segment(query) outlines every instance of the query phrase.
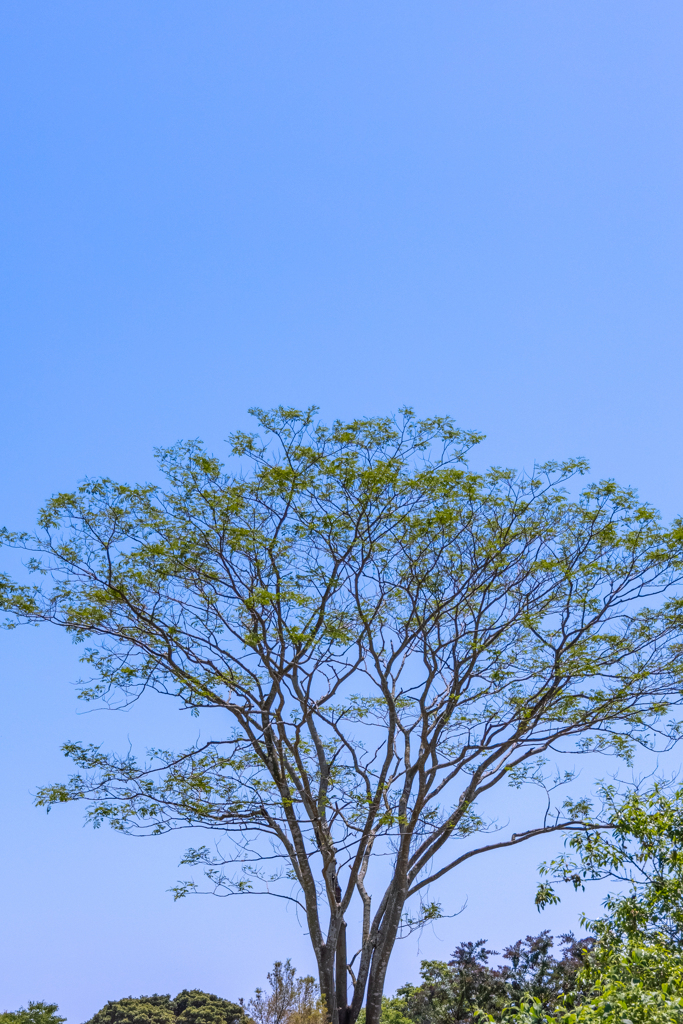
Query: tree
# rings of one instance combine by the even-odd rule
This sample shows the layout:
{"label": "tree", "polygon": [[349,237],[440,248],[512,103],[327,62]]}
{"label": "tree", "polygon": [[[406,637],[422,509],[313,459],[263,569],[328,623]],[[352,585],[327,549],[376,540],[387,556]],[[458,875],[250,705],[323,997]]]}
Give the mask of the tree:
{"label": "tree", "polygon": [[66,1019],[58,1014],[58,1004],[48,1004],[42,1001],[28,1003],[28,1008],[21,1008],[16,1011],[5,1011],[0,1014],[0,1024],[66,1024]]}
{"label": "tree", "polygon": [[271,991],[267,993],[261,989],[256,990],[255,998],[249,1001],[250,1015],[257,1024],[325,1024],[326,1014],[314,977],[308,976],[296,978],[296,971],[289,959],[284,962],[276,961],[271,972],[267,975]]}
{"label": "tree", "polygon": [[490,968],[487,960],[497,952],[486,948],[485,940],[462,942],[453,953],[453,959],[448,963],[440,961],[422,961],[420,973],[422,982],[418,987],[408,983],[397,990],[397,997],[402,1000],[404,1015],[417,1024],[456,1024],[473,1021],[479,1009],[494,1012],[501,1009],[508,1001],[507,987],[500,971]]}
{"label": "tree", "polygon": [[523,940],[519,940],[504,951],[503,955],[511,964],[502,968],[501,973],[508,985],[508,1000],[519,1001],[521,995],[532,996],[544,1010],[552,1010],[565,995],[576,992],[577,978],[585,962],[586,953],[592,949],[595,941],[591,936],[577,940],[571,932],[560,936],[560,943],[563,948],[561,959],[555,959],[550,952],[554,944],[553,938],[546,929],[537,936],[528,936]]}
{"label": "tree", "polygon": [[155,994],[151,996],[129,997],[108,1001],[103,1008],[96,1012],[87,1024],[174,1024],[175,1018],[170,995],[161,995]]}
{"label": "tree", "polygon": [[[582,919],[597,937],[578,974],[579,991],[571,992],[557,1005],[555,1018],[566,1024],[620,1024],[625,1020],[655,1024],[679,1024],[683,1019],[683,790],[658,780],[647,791],[637,784],[624,794],[613,784],[601,784],[602,798],[610,830],[590,829],[566,837],[566,851],[540,869],[552,881],[570,882],[576,889],[584,887],[587,880],[610,879],[626,885],[626,890],[609,893],[604,902],[605,914],[597,920]],[[540,1024],[548,1020],[540,1000],[525,1001],[508,1015],[518,1024]],[[539,907],[558,899],[549,881],[539,886]]]}
{"label": "tree", "polygon": [[87,1024],[245,1024],[248,1020],[243,1006],[199,990],[183,990],[173,999],[168,995],[158,995],[134,997],[127,997],[109,1002],[93,1016]]}
{"label": "tree", "polygon": [[[194,441],[159,451],[165,484],[130,487],[100,478],[48,501],[36,535],[3,533],[5,544],[27,549],[38,586],[3,582],[2,605],[21,620],[57,623],[83,644],[83,659],[95,678],[83,687],[83,699],[134,701],[145,688],[171,696],[192,712],[220,711],[227,724],[215,736],[180,753],[155,748],[146,762],[72,742],[63,747],[82,772],[39,793],[39,805],[86,799],[91,819],[130,833],[200,826],[228,839],[229,849],[192,848],[184,863],[204,865],[213,890],[224,895],[266,893],[294,901],[302,910],[317,962],[322,996],[334,1024],[354,1024],[365,999],[367,1024],[378,1024],[387,965],[397,937],[442,913],[428,888],[471,857],[526,842],[537,835],[594,824],[587,802],[544,807],[537,820],[492,838],[480,803],[494,786],[552,785],[543,764],[563,744],[630,755],[633,745],[678,735],[665,718],[680,696],[683,607],[672,589],[682,580],[683,524],[664,528],[654,510],[611,481],[588,485],[573,498],[564,487],[587,467],[583,460],[546,464],[525,475],[502,469],[473,473],[465,458],[480,436],[457,429],[449,418],[418,419],[407,409],[396,419],[369,419],[323,426],[310,410],[256,411],[262,434],[235,433],[230,440],[236,469],[229,472]],[[353,955],[347,957],[347,929],[358,906],[361,921]],[[178,885],[177,896],[198,888],[192,880]]]}
{"label": "tree", "polygon": [[560,1003],[565,995],[575,990],[577,976],[584,963],[585,949],[591,947],[593,939],[578,941],[570,934],[561,936],[562,956],[558,960],[550,953],[555,941],[547,930],[536,936],[528,936],[506,948],[502,957],[509,962],[496,968],[489,965],[489,959],[497,953],[487,948],[485,940],[462,942],[455,950],[451,962],[423,961],[420,970],[422,982],[419,986],[407,984],[397,990],[397,999],[390,1002],[415,1024],[473,1024],[483,1012],[498,1021],[505,1008],[523,998],[536,1000],[542,1010],[552,1010]]}
{"label": "tree", "polygon": [[590,956],[582,983],[590,985],[588,997],[577,1003],[571,995],[566,996],[551,1015],[545,1011],[537,998],[522,1001],[519,1006],[511,1006],[503,1014],[504,1024],[626,1024],[680,1024],[683,1019],[683,957],[656,944],[644,945],[630,943],[624,947],[609,947],[604,957],[592,965]]}
{"label": "tree", "polygon": [[[584,887],[587,880],[611,879],[628,885],[627,891],[608,894],[604,904],[607,913],[599,920],[583,922],[600,937],[602,948],[624,942],[659,945],[683,953],[683,790],[657,781],[648,791],[635,787],[624,795],[613,784],[603,784],[601,788],[610,830],[590,829],[567,837],[566,852],[541,868],[542,873],[555,881],[571,882],[575,889]],[[537,902],[541,905],[558,900],[550,884],[542,884]]]}

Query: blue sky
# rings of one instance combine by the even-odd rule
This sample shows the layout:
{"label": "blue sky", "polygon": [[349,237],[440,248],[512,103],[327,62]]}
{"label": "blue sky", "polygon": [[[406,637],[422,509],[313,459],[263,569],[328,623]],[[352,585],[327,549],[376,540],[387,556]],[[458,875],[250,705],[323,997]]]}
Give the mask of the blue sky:
{"label": "blue sky", "polygon": [[[683,7],[674,0],[391,0],[242,0],[5,0],[0,7],[0,207],[2,485],[0,523],[29,526],[41,501],[90,474],[142,481],[153,473],[152,448],[185,437],[201,437],[218,454],[251,405],[319,404],[325,417],[381,414],[410,403],[421,413],[445,412],[488,435],[477,460],[523,466],[552,456],[588,455],[597,474],[635,485],[669,517],[682,510],[681,433]],[[21,630],[0,637],[2,862],[1,1009],[35,998],[55,999],[75,1024],[113,997],[199,986],[231,998],[249,996],[275,958],[289,956],[304,970],[314,966],[295,919],[281,907],[203,899],[173,904],[166,890],[176,879],[181,839],[145,842],[83,829],[78,807],[45,814],[32,808],[31,791],[68,770],[58,747],[68,737],[139,746],[187,729],[173,709],[150,701],[126,716],[78,715],[71,681],[79,675],[76,650],[50,631]],[[455,907],[470,898],[467,911],[399,949],[388,987],[416,976],[419,956],[446,957],[459,939],[487,936],[497,947],[533,929],[575,927],[578,908],[596,906],[597,894],[570,900],[539,918],[531,905],[534,866],[548,850],[538,847],[472,867],[443,891]]]}

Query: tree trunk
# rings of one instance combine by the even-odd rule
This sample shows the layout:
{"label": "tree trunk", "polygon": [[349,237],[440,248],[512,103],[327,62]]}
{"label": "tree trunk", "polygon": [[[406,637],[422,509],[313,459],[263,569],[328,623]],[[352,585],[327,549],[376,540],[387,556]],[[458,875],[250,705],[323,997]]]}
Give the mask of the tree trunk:
{"label": "tree trunk", "polygon": [[334,950],[330,950],[328,945],[324,945],[322,949],[322,956],[319,970],[320,974],[320,989],[321,995],[324,999],[327,1019],[331,1024],[335,1024],[336,1020],[336,994],[335,987]]}
{"label": "tree trunk", "polygon": [[349,1024],[349,1012],[347,988],[347,956],[346,933],[346,923],[342,922],[339,933],[336,955],[336,992],[337,1014],[337,1024]]}
{"label": "tree trunk", "polygon": [[395,896],[390,898],[378,932],[368,979],[366,1006],[366,1024],[379,1024],[381,1013],[384,984],[389,961],[398,932],[408,887],[404,883],[394,889]]}

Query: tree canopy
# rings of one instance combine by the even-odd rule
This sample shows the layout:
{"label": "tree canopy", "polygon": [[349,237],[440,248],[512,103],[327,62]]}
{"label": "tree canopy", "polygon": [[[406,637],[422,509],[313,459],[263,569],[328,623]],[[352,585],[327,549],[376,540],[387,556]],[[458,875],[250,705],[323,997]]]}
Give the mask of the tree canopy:
{"label": "tree canopy", "polygon": [[87,1024],[247,1024],[248,1020],[243,1006],[212,994],[197,990],[183,990],[173,999],[168,995],[157,995],[134,997],[127,997],[109,1002],[93,1016]]}
{"label": "tree canopy", "polygon": [[[184,863],[204,865],[211,888],[224,895],[267,893],[299,904],[316,954],[322,995],[335,1024],[353,1024],[365,1000],[367,1024],[378,1024],[387,965],[397,936],[442,913],[428,888],[469,858],[556,830],[579,830],[600,825],[586,800],[543,806],[536,820],[520,822],[503,836],[485,816],[481,800],[496,786],[553,785],[546,764],[557,751],[611,751],[628,758],[636,744],[672,743],[679,733],[672,709],[680,701],[683,606],[676,589],[683,572],[683,524],[668,526],[631,490],[608,480],[577,488],[572,480],[587,471],[586,461],[549,462],[527,474],[496,468],[480,473],[469,469],[466,455],[482,436],[458,429],[450,418],[417,419],[408,408],[397,417],[321,424],[314,412],[282,409],[255,412],[261,432],[232,434],[230,470],[192,441],[158,452],[164,483],[129,486],[106,479],[86,480],[75,492],[56,495],[44,506],[35,535],[2,532],[3,543],[27,550],[36,586],[1,579],[1,603],[14,620],[56,622],[79,642],[93,679],[82,687],[84,700],[134,701],[145,688],[170,696],[194,714],[213,709],[213,736],[177,753],[158,746],[144,759],[70,741],[64,748],[80,770],[70,780],[41,789],[40,805],[85,799],[90,818],[124,831],[160,832],[196,824],[228,842],[215,852],[202,845],[189,850]],[[177,885],[178,896],[198,888],[193,878]]]}
{"label": "tree canopy", "polygon": [[58,1014],[58,1005],[41,1001],[28,1002],[28,1007],[23,1007],[18,1010],[0,1012],[0,1024],[66,1024],[66,1019]]}
{"label": "tree canopy", "polygon": [[391,1016],[398,1015],[414,1024],[475,1024],[483,1012],[499,1020],[506,1008],[524,998],[536,1000],[541,1011],[553,1011],[568,993],[575,993],[577,976],[584,963],[586,951],[594,944],[591,938],[576,940],[572,934],[561,936],[562,955],[558,959],[552,955],[554,939],[546,929],[537,936],[527,936],[504,949],[502,955],[506,963],[497,967],[489,965],[490,958],[498,955],[495,950],[488,949],[485,940],[461,942],[454,951],[450,961],[423,961],[420,969],[421,985],[406,984],[399,988],[394,999],[383,1001],[382,1021],[389,1024]]}

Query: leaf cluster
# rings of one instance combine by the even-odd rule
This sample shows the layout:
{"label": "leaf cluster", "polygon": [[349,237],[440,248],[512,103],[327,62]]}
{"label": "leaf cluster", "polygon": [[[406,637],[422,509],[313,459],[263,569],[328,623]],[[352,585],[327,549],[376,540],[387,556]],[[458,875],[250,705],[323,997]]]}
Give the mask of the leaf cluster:
{"label": "leaf cluster", "polygon": [[[541,872],[551,880],[571,883],[577,890],[590,880],[611,879],[625,885],[627,889],[608,895],[604,903],[606,914],[598,920],[585,922],[602,938],[602,949],[606,944],[624,941],[649,944],[683,952],[683,789],[658,780],[647,790],[637,785],[622,795],[614,784],[602,784],[600,788],[604,809],[603,818],[609,828],[589,829],[568,836],[563,854],[541,867]],[[543,883],[537,901],[540,906],[558,899],[550,883]]]}

